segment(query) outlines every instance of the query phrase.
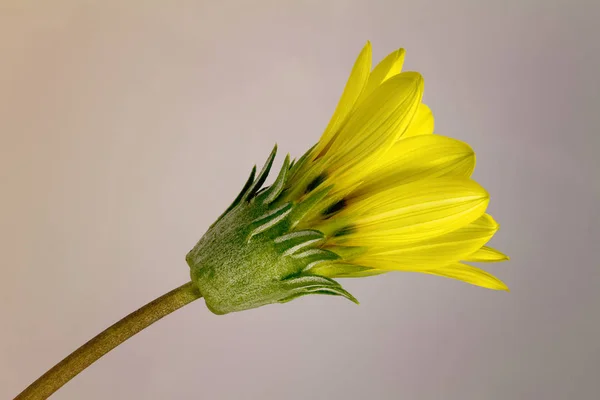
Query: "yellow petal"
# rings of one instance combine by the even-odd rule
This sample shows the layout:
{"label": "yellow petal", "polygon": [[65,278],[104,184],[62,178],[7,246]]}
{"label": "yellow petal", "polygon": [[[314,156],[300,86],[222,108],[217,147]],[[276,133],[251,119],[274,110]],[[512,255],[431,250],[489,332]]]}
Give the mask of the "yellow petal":
{"label": "yellow petal", "polygon": [[495,249],[490,247],[484,246],[472,254],[463,259],[466,261],[475,262],[498,262],[510,260],[508,256]]}
{"label": "yellow petal", "polygon": [[474,285],[495,290],[502,290],[509,291],[508,287],[500,280],[487,272],[472,266],[460,263],[450,265],[431,271],[424,272],[429,274],[441,276],[459,280]]}
{"label": "yellow petal", "polygon": [[356,102],[366,86],[370,74],[371,66],[372,51],[370,42],[367,42],[358,57],[354,65],[342,95],[334,113],[318,144],[314,150],[313,154],[319,154],[326,148],[329,143],[335,136],[341,126],[354,108]]}
{"label": "yellow petal", "polygon": [[389,244],[394,246],[428,239],[454,231],[468,224],[478,218],[484,213],[489,201],[489,194],[474,181],[464,178],[446,177],[413,182],[397,186],[381,192],[358,198],[348,198],[346,207],[335,218],[347,218],[352,221],[353,231],[349,234],[330,239],[335,243],[359,246],[377,246]]}
{"label": "yellow petal", "polygon": [[421,135],[397,141],[390,150],[377,160],[377,165],[373,171],[365,180],[358,190],[359,193],[376,192],[383,190],[389,187],[425,179],[447,176],[470,177],[475,166],[475,154],[469,145],[458,140],[438,135]]}
{"label": "yellow petal", "polygon": [[396,75],[385,82],[372,93],[351,115],[331,144],[323,161],[329,173],[328,180],[336,185],[335,190],[350,186],[363,178],[375,165],[375,161],[390,148],[409,123],[420,101],[423,90],[423,80],[419,73],[410,72]]}
{"label": "yellow petal", "polygon": [[421,135],[426,135],[433,134],[434,130],[434,117],[429,107],[421,102],[409,126],[399,138],[400,139]]}
{"label": "yellow petal", "polygon": [[380,85],[386,80],[401,72],[405,57],[405,49],[398,49],[387,56],[374,68],[370,75],[365,89],[361,96],[359,102],[365,99],[369,95]]}
{"label": "yellow petal", "polygon": [[498,225],[490,215],[485,214],[464,227],[452,232],[426,240],[406,245],[396,245],[388,243],[371,246],[366,253],[361,254],[349,261],[353,263],[386,270],[423,271],[457,262],[475,251],[488,242],[498,229]]}

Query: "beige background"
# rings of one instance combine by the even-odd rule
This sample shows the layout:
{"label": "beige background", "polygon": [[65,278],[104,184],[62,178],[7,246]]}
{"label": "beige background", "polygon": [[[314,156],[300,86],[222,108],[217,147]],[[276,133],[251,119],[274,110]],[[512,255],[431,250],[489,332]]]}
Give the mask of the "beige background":
{"label": "beige background", "polygon": [[339,298],[315,296],[224,317],[213,316],[199,301],[166,318],[93,365],[54,396],[59,399],[590,399],[600,393],[600,329],[599,208],[600,92],[599,3],[593,0],[427,1],[140,1],[0,1],[0,318],[0,399],[11,398],[54,363],[119,317],[189,279],[184,255],[238,192],[253,164],[262,162],[275,142],[296,157],[316,141],[329,119],[355,56],[367,39],[372,41],[376,60],[401,45],[408,50],[406,68],[421,71],[426,78],[426,100],[436,114],[437,132],[468,141],[478,153],[476,177],[492,194],[490,210],[503,227],[492,243],[512,255],[512,262],[488,268],[510,284],[512,293],[492,292],[442,278],[402,273],[342,282],[362,303],[359,307]]}

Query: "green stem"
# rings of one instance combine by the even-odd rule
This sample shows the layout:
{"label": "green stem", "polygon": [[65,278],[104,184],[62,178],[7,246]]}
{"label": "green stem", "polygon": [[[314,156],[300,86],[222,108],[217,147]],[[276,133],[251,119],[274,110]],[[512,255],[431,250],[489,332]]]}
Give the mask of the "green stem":
{"label": "green stem", "polygon": [[99,334],[76,350],[40,377],[15,398],[15,400],[39,400],[47,398],[71,379],[105,354],[145,328],[167,315],[193,301],[202,297],[198,290],[192,282],[188,282],[151,302],[125,317]]}

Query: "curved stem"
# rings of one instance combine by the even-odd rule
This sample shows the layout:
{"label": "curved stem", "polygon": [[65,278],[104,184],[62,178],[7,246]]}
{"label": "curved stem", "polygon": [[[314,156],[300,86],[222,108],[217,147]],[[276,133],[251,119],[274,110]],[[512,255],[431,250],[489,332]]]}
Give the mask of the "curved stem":
{"label": "curved stem", "polygon": [[202,297],[198,290],[192,283],[188,282],[151,302],[125,317],[108,328],[83,345],[57,364],[34,382],[15,398],[15,400],[38,400],[47,398],[71,379],[101,357],[134,335],[160,319],[189,303]]}

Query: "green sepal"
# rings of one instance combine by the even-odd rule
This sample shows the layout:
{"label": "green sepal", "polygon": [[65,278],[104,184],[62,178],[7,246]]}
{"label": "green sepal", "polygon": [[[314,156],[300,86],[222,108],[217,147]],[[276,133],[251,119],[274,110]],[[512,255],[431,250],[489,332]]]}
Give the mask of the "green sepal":
{"label": "green sepal", "polygon": [[342,296],[356,302],[354,298],[335,281],[311,272],[304,272],[315,266],[330,263],[341,258],[335,252],[320,248],[324,238],[323,233],[315,230],[293,230],[299,220],[326,195],[330,188],[319,189],[309,194],[300,202],[281,202],[281,195],[285,192],[289,175],[289,155],[285,161],[277,178],[271,187],[261,189],[272,165],[276,151],[275,147],[255,180],[255,168],[250,178],[232,205],[210,228],[186,257],[192,279],[205,299],[207,307],[216,314],[223,314],[257,307],[268,304],[285,302],[306,294],[325,294]]}
{"label": "green sepal", "polygon": [[301,231],[296,231],[279,236],[274,239],[276,250],[285,256],[297,254],[297,253],[324,241],[324,236],[322,232],[315,230],[299,230]]}
{"label": "green sepal", "polygon": [[250,222],[248,228],[249,230],[248,241],[254,237],[262,233],[272,229],[278,224],[284,222],[285,219],[292,210],[292,203],[286,203],[259,216]]}
{"label": "green sepal", "polygon": [[290,221],[293,227],[303,218],[320,202],[324,199],[334,186],[328,186],[321,189],[311,192],[302,202],[295,206],[290,215]]}
{"label": "green sepal", "polygon": [[276,155],[277,149],[277,145],[275,145],[273,149],[263,167],[261,171],[254,182],[242,197],[242,199],[247,201],[253,198],[254,196],[262,186],[266,179],[269,173]]}
{"label": "green sepal", "polygon": [[285,159],[279,174],[274,182],[264,193],[259,201],[262,201],[266,206],[272,203],[279,197],[283,190],[286,182],[287,176],[288,178],[290,157],[288,153]]}
{"label": "green sepal", "polygon": [[290,295],[278,301],[280,303],[285,303],[302,296],[310,294],[320,294],[340,296],[344,297],[353,302],[359,304],[358,300],[348,292],[337,282],[331,279],[319,276],[301,276],[288,279],[283,282],[286,290]]}
{"label": "green sepal", "polygon": [[295,176],[299,170],[301,170],[308,161],[309,159],[310,154],[311,156],[313,150],[316,146],[316,144],[312,147],[301,156],[297,161],[292,163],[292,165],[290,165],[290,170],[289,175],[291,179],[295,179]]}
{"label": "green sepal", "polygon": [[230,206],[226,209],[212,225],[213,226],[225,215],[239,203],[246,194],[252,183],[253,185],[256,172],[256,165],[254,165],[252,169],[249,177],[242,189],[238,195],[234,200]]}
{"label": "green sepal", "polygon": [[301,260],[304,265],[302,271],[306,271],[323,262],[332,261],[340,259],[340,256],[328,250],[319,248],[313,248],[291,255],[291,257],[296,259]]}
{"label": "green sepal", "polygon": [[390,271],[375,269],[368,267],[346,263],[336,263],[334,264],[318,265],[309,272],[315,273],[321,276],[326,276],[332,278],[346,278],[367,277],[383,274]]}

